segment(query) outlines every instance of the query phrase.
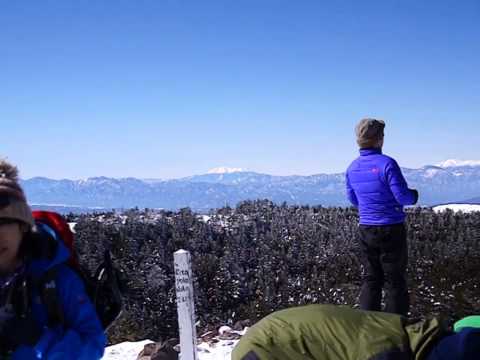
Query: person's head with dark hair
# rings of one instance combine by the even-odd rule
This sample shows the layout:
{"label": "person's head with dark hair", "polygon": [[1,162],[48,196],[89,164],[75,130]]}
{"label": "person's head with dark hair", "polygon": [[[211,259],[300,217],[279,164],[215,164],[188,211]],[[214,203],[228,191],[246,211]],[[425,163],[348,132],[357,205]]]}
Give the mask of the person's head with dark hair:
{"label": "person's head with dark hair", "polygon": [[366,118],[361,120],[357,125],[355,130],[357,139],[357,143],[361,149],[373,148],[383,148],[384,135],[385,121],[372,118]]}
{"label": "person's head with dark hair", "polygon": [[0,160],[0,274],[7,274],[14,271],[21,263],[23,256],[28,250],[28,241],[23,238],[28,238],[27,234],[30,234],[34,226],[34,222],[31,211],[22,188],[19,184],[18,171],[16,167],[4,160]]}

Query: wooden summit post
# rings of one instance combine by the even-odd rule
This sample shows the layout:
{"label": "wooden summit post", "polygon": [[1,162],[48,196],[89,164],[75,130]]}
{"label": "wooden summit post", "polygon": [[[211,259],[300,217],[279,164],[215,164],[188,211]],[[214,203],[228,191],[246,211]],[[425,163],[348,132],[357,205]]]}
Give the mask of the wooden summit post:
{"label": "wooden summit post", "polygon": [[180,338],[180,360],[198,360],[197,347],[197,337],[195,323],[194,294],[193,289],[193,275],[191,267],[191,256],[189,252],[184,250],[180,250],[174,253],[175,285],[176,283],[176,297]]}

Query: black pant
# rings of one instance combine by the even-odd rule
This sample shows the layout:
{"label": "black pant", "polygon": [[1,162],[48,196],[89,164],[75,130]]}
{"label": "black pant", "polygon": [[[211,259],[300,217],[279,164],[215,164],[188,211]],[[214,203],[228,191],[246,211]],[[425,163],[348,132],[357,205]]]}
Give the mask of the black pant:
{"label": "black pant", "polygon": [[385,307],[384,311],[403,315],[407,315],[409,308],[409,301],[408,290],[406,280],[406,271],[408,258],[408,254],[405,225],[403,223],[394,225],[382,226],[374,226],[360,225],[359,230],[360,236],[361,262],[363,266],[363,281],[360,296],[360,308],[366,310],[381,311],[382,288],[385,284],[386,290]]}

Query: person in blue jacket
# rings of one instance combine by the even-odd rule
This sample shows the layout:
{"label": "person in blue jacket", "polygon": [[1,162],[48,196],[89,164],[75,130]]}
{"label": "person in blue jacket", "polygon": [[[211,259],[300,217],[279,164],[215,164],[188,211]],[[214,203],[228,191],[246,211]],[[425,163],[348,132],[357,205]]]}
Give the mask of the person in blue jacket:
{"label": "person in blue jacket", "polygon": [[407,315],[409,310],[409,299],[406,278],[406,272],[408,256],[404,206],[416,204],[418,200],[418,191],[409,188],[400,168],[397,162],[392,158],[383,154],[384,135],[385,121],[367,118],[360,121],[356,127],[357,142],[360,148],[360,156],[351,163],[347,170],[346,177],[346,185],[347,195],[351,203],[359,209],[360,259],[363,267],[362,286],[360,294],[360,308],[366,310],[381,311],[382,289],[386,284],[386,295],[384,311],[403,315]]}
{"label": "person in blue jacket", "polygon": [[[55,240],[56,234],[47,226],[35,227],[33,218],[23,191],[18,182],[18,173],[17,168],[6,162],[0,160],[0,359],[20,359],[24,360],[35,359],[77,359],[92,360],[102,358],[106,342],[106,337],[96,312],[86,293],[83,282],[75,272],[65,264],[70,255],[62,241]],[[48,309],[40,293],[40,288],[35,286],[49,270],[56,267],[55,285],[63,319],[58,323],[51,323]]]}

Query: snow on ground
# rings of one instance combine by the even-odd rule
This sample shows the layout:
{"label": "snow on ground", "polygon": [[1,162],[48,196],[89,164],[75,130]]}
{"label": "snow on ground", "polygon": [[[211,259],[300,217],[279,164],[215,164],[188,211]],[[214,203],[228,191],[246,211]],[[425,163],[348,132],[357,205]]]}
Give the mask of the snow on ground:
{"label": "snow on ground", "polygon": [[198,345],[199,351],[199,360],[231,360],[231,354],[235,346],[239,340],[220,340],[219,342],[212,345],[207,343],[203,343]]}
{"label": "snow on ground", "polygon": [[434,212],[440,212],[444,211],[448,209],[452,210],[455,212],[461,211],[465,213],[476,212],[480,212],[480,204],[447,204],[443,205],[440,205],[433,208]]}
{"label": "snow on ground", "polygon": [[[241,331],[237,331],[233,330],[227,326],[223,326],[218,330],[220,337],[216,336],[209,341],[202,341],[197,345],[198,353],[198,360],[231,360],[231,354],[240,337],[244,335],[248,331],[248,327]],[[133,342],[126,342],[111,346],[105,350],[105,354],[102,360],[136,360],[139,354],[144,348],[145,345],[154,342],[149,340],[143,340],[145,341]],[[234,339],[219,338],[225,334],[230,335],[234,335]],[[203,335],[201,339],[206,339]]]}
{"label": "snow on ground", "polygon": [[145,340],[138,342],[126,342],[111,346],[106,348],[104,358],[103,356],[102,360],[136,360],[139,354],[143,349],[146,344],[154,342],[149,340]]}
{"label": "snow on ground", "polygon": [[[231,353],[238,340],[220,340],[219,342],[212,345],[207,343],[202,343],[198,345],[198,360],[231,360]],[[145,345],[153,341],[145,340],[138,342],[126,342],[111,346],[105,350],[105,354],[102,360],[136,360],[139,354],[143,349]]]}
{"label": "snow on ground", "polygon": [[198,215],[197,217],[199,220],[205,222],[203,223],[207,223],[212,217],[213,216],[205,215]]}
{"label": "snow on ground", "polygon": [[68,225],[70,229],[73,233],[76,233],[75,228],[75,227],[77,223],[75,222],[68,222]]}

